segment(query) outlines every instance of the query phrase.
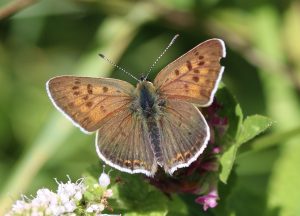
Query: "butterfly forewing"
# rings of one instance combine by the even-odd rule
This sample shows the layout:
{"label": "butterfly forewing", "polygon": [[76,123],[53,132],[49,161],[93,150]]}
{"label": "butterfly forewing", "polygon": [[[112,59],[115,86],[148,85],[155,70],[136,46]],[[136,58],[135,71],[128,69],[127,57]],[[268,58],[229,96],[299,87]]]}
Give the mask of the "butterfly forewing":
{"label": "butterfly forewing", "polygon": [[210,136],[208,126],[204,118],[197,108],[192,104],[186,102],[174,100],[167,100],[166,107],[159,121],[160,134],[161,138],[161,147],[163,155],[164,163],[164,167],[165,171],[171,174],[179,168],[189,166],[192,162],[196,160],[198,156],[202,153],[206,146]]}
{"label": "butterfly forewing", "polygon": [[65,114],[78,126],[85,132],[91,132],[97,130],[99,127],[102,119],[121,109],[128,109],[132,100],[132,96],[131,95],[135,88],[130,84],[124,81],[107,78],[94,78],[84,77],[62,76],[60,77],[56,77],[48,81],[47,86],[48,93],[55,106]]}
{"label": "butterfly forewing", "polygon": [[212,39],[204,42],[195,47],[191,50],[168,65],[158,74],[154,81],[154,84],[158,89],[159,94],[163,97],[171,99],[179,99],[199,105],[203,106],[207,106],[211,104],[215,92],[222,75],[224,69],[220,64],[220,59],[226,55],[224,43],[221,39]]}
{"label": "butterfly forewing", "polygon": [[122,171],[133,173],[143,173],[149,176],[153,176],[157,168],[157,164],[150,146],[149,137],[145,127],[145,124],[139,115],[132,115],[132,112],[128,109],[123,109],[118,112],[114,112],[112,115],[104,119],[97,132],[96,145],[97,151],[100,158],[110,165]]}

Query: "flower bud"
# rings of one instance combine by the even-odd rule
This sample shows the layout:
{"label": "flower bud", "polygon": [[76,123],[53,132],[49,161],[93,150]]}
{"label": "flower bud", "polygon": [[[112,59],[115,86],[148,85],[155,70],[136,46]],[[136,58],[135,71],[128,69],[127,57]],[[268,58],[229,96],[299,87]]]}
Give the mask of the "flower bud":
{"label": "flower bud", "polygon": [[110,178],[108,174],[104,173],[104,169],[99,178],[99,185],[102,187],[106,188],[110,183]]}

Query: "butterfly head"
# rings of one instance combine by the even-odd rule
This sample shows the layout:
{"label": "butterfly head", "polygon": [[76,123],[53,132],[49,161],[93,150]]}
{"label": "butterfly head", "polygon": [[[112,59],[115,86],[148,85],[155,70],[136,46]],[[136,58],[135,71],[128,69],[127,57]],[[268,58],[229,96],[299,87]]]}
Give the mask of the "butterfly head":
{"label": "butterfly head", "polygon": [[140,78],[140,82],[149,81],[150,81],[147,77],[146,75],[142,75]]}
{"label": "butterfly head", "polygon": [[142,91],[142,89],[146,89],[151,92],[154,92],[155,90],[155,88],[152,82],[151,82],[147,79],[145,77],[141,77],[139,82],[137,84],[137,88],[135,88],[139,91]]}

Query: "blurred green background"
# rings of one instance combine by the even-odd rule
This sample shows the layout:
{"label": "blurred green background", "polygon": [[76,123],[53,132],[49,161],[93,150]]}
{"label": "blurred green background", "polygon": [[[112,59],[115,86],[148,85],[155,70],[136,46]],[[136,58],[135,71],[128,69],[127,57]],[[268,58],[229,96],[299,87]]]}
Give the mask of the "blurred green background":
{"label": "blurred green background", "polygon": [[221,61],[225,68],[223,81],[235,96],[240,103],[245,115],[256,114],[266,115],[275,121],[272,129],[254,141],[243,146],[237,159],[232,185],[228,185],[233,192],[228,199],[238,215],[300,215],[300,105],[300,2],[280,0],[256,0],[252,1],[232,0],[157,0],[149,1],[127,0],[44,0],[40,1],[28,0],[0,0],[0,195],[0,216],[20,193],[34,194],[37,189],[43,187],[56,188],[54,177],[65,181],[67,173],[75,180],[92,164],[97,164],[99,160],[96,154],[94,144],[94,135],[89,136],[82,133],[76,128],[57,111],[48,99],[45,87],[46,81],[53,76],[71,74],[86,76],[98,76],[119,78],[135,84],[133,80],[98,57],[98,53],[103,53],[112,60],[137,76],[146,71],[176,33],[181,35],[160,61],[151,75],[151,79],[167,64],[202,41],[215,37],[224,39],[227,49],[227,57]]}

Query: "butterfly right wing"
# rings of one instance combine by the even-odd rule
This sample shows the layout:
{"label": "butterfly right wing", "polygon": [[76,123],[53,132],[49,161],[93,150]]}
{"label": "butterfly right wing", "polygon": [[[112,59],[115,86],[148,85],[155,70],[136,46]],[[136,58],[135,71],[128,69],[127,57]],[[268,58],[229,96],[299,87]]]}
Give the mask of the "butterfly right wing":
{"label": "butterfly right wing", "polygon": [[96,143],[96,147],[98,155],[101,159],[114,168],[130,173],[142,173],[148,176],[153,176],[157,169],[157,165],[156,160],[150,146],[150,142],[146,126],[141,116],[132,113],[131,109],[122,109],[117,112],[112,113],[111,115],[103,119],[97,132]]}
{"label": "butterfly right wing", "polygon": [[178,169],[184,167],[188,167],[192,162],[196,160],[206,147],[210,136],[209,128],[203,116],[196,106],[187,102],[175,100],[167,100],[165,107],[158,122],[160,132],[161,142],[160,146],[163,157],[163,166],[166,172],[170,173],[171,175]]}
{"label": "butterfly right wing", "polygon": [[158,89],[159,94],[164,98],[180,100],[193,103],[202,106],[208,106],[211,104],[224,70],[220,63],[220,59],[225,57],[226,54],[224,42],[219,39],[210,39],[198,45],[171,63],[161,70],[154,80],[154,84]]}

